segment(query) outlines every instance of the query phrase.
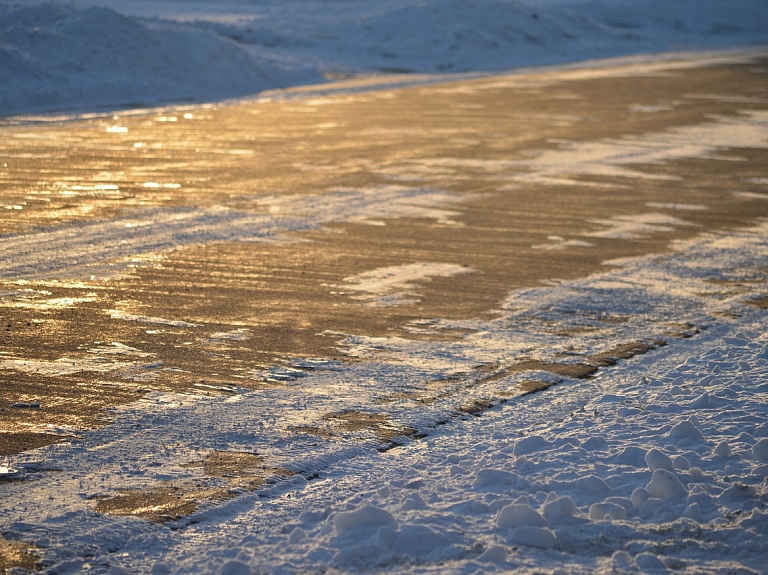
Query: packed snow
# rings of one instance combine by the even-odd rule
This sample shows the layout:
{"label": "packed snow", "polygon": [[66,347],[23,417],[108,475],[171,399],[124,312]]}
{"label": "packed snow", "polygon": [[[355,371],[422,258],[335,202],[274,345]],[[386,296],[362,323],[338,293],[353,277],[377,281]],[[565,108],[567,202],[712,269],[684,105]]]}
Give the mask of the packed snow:
{"label": "packed snow", "polygon": [[768,5],[750,0],[678,0],[674,2],[619,0],[477,0],[385,0],[323,0],[198,2],[189,0],[61,0],[44,3],[37,0],[1,0],[0,5],[0,116],[38,111],[98,109],[249,96],[264,90],[352,75],[471,72],[580,61],[584,59],[663,51],[753,45],[768,41]]}

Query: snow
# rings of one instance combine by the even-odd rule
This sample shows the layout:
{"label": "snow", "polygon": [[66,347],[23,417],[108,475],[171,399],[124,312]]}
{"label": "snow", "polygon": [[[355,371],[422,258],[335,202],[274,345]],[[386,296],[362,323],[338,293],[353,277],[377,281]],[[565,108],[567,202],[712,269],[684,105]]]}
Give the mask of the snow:
{"label": "snow", "polygon": [[78,9],[65,4],[42,3],[23,6],[5,2],[0,5],[0,47],[3,63],[0,67],[0,109],[4,115],[35,110],[60,109],[83,109],[108,106],[140,105],[168,100],[207,99],[247,95],[264,89],[284,86],[296,82],[289,73],[253,59],[230,40],[202,30],[180,29],[170,24],[149,24],[100,6]]}
{"label": "snow", "polygon": [[752,447],[751,452],[753,458],[759,461],[764,462],[768,462],[768,439],[761,439]]}
{"label": "snow", "polygon": [[687,497],[688,493],[687,489],[673,473],[664,469],[656,469],[650,482],[646,485],[646,489],[652,498],[661,500],[676,499]]}
{"label": "snow", "polygon": [[523,504],[513,504],[502,509],[499,514],[497,521],[497,526],[501,528],[536,527],[545,526],[547,523],[539,513],[531,509],[529,505]]}
{"label": "snow", "polygon": [[373,528],[377,529],[381,527],[388,526],[396,530],[398,526],[397,522],[389,512],[369,505],[353,511],[339,514],[334,517],[334,527],[336,535],[341,536],[351,532],[353,533],[362,528]]}
{"label": "snow", "polygon": [[20,477],[20,470],[12,468],[5,466],[0,466],[0,480],[13,479]]}
{"label": "snow", "polygon": [[[344,0],[281,0],[207,2],[187,0],[60,0],[43,3],[38,0],[3,0],[0,4],[0,115],[59,110],[65,111],[154,105],[164,102],[184,102],[250,96],[269,89],[321,82],[328,76],[470,72],[579,61],[593,58],[675,50],[754,45],[768,40],[768,5],[750,0],[731,0],[726,7],[718,0],[638,1],[576,0],[480,0],[470,3],[459,0],[366,0],[351,2]],[[663,107],[636,108],[635,113],[658,113]]]}
{"label": "snow", "polygon": [[[557,572],[664,571],[675,568],[698,573],[736,572],[759,573],[768,545],[765,535],[768,467],[753,455],[766,444],[768,416],[761,406],[765,383],[746,386],[734,358],[757,365],[757,357],[768,348],[766,336],[733,331],[761,327],[757,316],[707,335],[701,340],[667,348],[659,356],[630,361],[593,385],[604,393],[586,401],[576,386],[563,393],[568,397],[536,397],[525,407],[537,413],[527,418],[512,404],[454,424],[456,429],[442,429],[428,439],[428,450],[417,442],[383,454],[361,455],[353,461],[339,462],[332,471],[294,494],[301,509],[314,502],[322,512],[302,515],[297,527],[282,535],[272,531],[256,537],[248,535],[230,551],[220,550],[205,558],[190,558],[177,572],[216,571],[226,557],[286,573],[314,569],[325,560],[332,571],[387,570],[429,572]],[[678,402],[670,390],[681,376],[684,397],[704,387],[719,395],[735,395],[728,407],[692,410]],[[689,423],[694,416],[703,432],[701,444],[680,444],[691,437],[670,438],[671,424]],[[643,459],[668,462],[670,454],[696,462],[697,467],[650,470]],[[520,433],[541,438],[537,451],[518,456],[513,453]],[[724,440],[739,447],[731,459],[713,453],[713,446]],[[467,472],[449,475],[446,462],[458,461]],[[243,507],[256,520],[268,504]],[[595,438],[603,439],[600,449],[588,450],[583,445]],[[764,359],[754,374],[764,378],[768,368]],[[739,335],[737,345],[726,343],[728,335]],[[270,509],[288,520],[292,512]],[[554,427],[538,417],[552,417]],[[412,506],[416,494],[423,505]],[[236,528],[249,525],[246,517]],[[621,401],[601,401],[610,396]],[[355,537],[344,538],[355,528]]]}
{"label": "snow", "polygon": [[653,449],[648,451],[644,459],[650,470],[655,471],[659,469],[669,470],[670,471],[674,469],[673,461],[668,456],[658,449]]}

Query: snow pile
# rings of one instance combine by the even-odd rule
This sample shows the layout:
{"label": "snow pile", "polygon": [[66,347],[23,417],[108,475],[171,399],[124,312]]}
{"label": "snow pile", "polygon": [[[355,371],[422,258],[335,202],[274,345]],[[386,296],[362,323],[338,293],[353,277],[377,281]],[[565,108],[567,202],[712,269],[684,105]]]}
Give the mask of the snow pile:
{"label": "snow pile", "polygon": [[312,76],[289,73],[255,59],[231,40],[209,32],[182,27],[169,22],[149,23],[119,14],[112,9],[96,7],[77,9],[70,5],[40,4],[22,7],[0,3],[0,114],[10,114],[34,110],[86,108],[109,106],[142,105],[170,100],[209,99],[246,95],[262,90],[316,79]]}
{"label": "snow pile", "polygon": [[215,99],[253,94],[264,89],[322,81],[322,75],[497,70],[520,66],[558,63],[629,54],[697,48],[740,46],[768,41],[768,5],[750,0],[681,0],[676,2],[619,0],[554,0],[542,1],[479,0],[471,3],[463,0],[363,0],[352,2],[344,0],[266,0],[256,3],[179,0],[167,1],[82,0],[49,2],[0,0],[0,115],[42,110],[144,105],[167,101]]}

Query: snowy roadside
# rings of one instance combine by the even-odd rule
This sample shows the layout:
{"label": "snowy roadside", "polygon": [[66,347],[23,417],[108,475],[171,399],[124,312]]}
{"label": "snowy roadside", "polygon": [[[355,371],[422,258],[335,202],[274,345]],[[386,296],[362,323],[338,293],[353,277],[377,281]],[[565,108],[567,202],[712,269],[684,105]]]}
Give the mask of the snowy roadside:
{"label": "snowy roadside", "polygon": [[100,7],[76,9],[70,5],[46,3],[20,7],[14,3],[0,2],[0,116],[34,111],[69,110],[79,111],[117,107],[135,107],[170,101],[180,102],[222,99],[252,94],[262,90],[318,81],[322,78],[314,73],[284,70],[252,57],[233,41],[213,33],[164,22],[149,23]]}
{"label": "snowy roadside", "polygon": [[768,41],[768,6],[748,0],[680,2],[610,2],[603,0],[522,1],[486,0],[468,3],[461,0],[426,0],[416,3],[404,0],[350,2],[342,0],[269,1],[256,3],[229,2],[90,0],[43,2],[36,0],[1,0],[0,5],[0,116],[41,111],[78,111],[122,107],[143,107],[168,102],[198,102],[252,95],[267,89],[322,82],[324,76],[500,70],[514,67],[561,63],[631,54],[755,45]]}
{"label": "snowy roadside", "polygon": [[[20,454],[0,464],[26,468],[27,478],[0,484],[0,537],[32,545],[48,573],[353,572],[634,572],[757,573],[765,571],[768,489],[768,343],[765,326],[768,219],[747,229],[708,233],[672,246],[669,253],[607,262],[608,271],[572,281],[552,280],[541,287],[511,292],[492,318],[410,321],[396,337],[372,337],[350,330],[338,354],[364,361],[347,362],[315,357],[289,357],[271,368],[246,370],[237,377],[271,386],[199,385],[200,395],[167,393],[142,388],[154,373],[167,368],[150,351],[100,338],[75,357],[2,357],[0,368],[14,374],[115,373],[115,383],[141,392],[141,400],[112,410],[113,424],[84,432],[67,426],[31,429],[70,437],[72,441]],[[461,208],[459,195],[432,189],[391,186],[306,196],[260,198],[271,214],[224,209],[149,208],[112,219],[5,237],[0,250],[0,272],[18,283],[0,295],[9,307],[71,305],[34,278],[93,281],[158,251],[211,242],[282,241],[285,231],[314,230],[330,222],[422,217],[449,224]],[[765,113],[753,111],[649,136],[566,144],[523,162],[502,163],[516,182],[561,183],[574,174],[644,176],[627,165],[627,158],[652,164],[683,158],[711,157],[720,149],[765,148]],[[193,22],[184,3],[163,22],[86,8],[84,0],[63,11],[87,45],[92,30],[81,22],[140,25],[140,43],[185,52],[186,39],[204,49],[186,63],[201,74],[182,73],[183,90],[210,89],[204,66],[208,41],[247,66],[255,50],[222,37],[245,26],[236,15],[212,11],[208,20]],[[370,307],[407,304],[431,277],[483,277],[472,268],[435,262],[377,267],[327,285]],[[650,212],[590,221],[599,228],[575,240],[556,235],[533,247],[543,253],[591,245],[598,238],[632,238],[688,224],[680,214],[706,209],[698,204],[647,202]],[[177,317],[177,308],[144,315],[118,305],[100,312],[117,322],[193,331],[202,354],[251,337],[247,328],[216,329]],[[99,503],[181,487],[200,499],[190,512],[162,517],[163,523],[99,512]],[[243,472],[286,471],[295,474],[253,489],[205,471],[207,458],[221,454],[247,455],[261,467]],[[91,77],[71,76],[93,98],[88,105],[105,104],[99,82],[119,89],[108,63]],[[156,92],[136,91],[143,98],[178,97],[162,91],[171,74],[162,61],[144,77]],[[619,31],[654,28],[649,10],[633,21],[612,16]],[[702,26],[701,36],[719,42],[745,37],[747,26],[717,33]],[[47,23],[14,24],[21,39],[37,25],[42,56],[54,45],[42,41]],[[764,201],[765,194],[722,188],[729,199]],[[366,416],[378,425],[345,428],[344,413]],[[594,379],[572,379],[567,368],[598,370]],[[276,74],[296,69],[265,52]],[[30,398],[20,397],[14,409],[38,409]],[[386,451],[379,430],[402,445]],[[226,499],[200,496],[204,489],[226,491]],[[500,171],[499,162],[472,160],[474,165]],[[143,75],[146,61],[135,61],[131,74]],[[701,22],[716,22],[723,13],[714,9]],[[113,1],[114,8],[155,3]],[[331,9],[327,21],[350,24]],[[77,303],[91,303],[97,295],[85,292]],[[236,66],[215,69],[239,78]],[[326,45],[317,37],[300,50]],[[647,352],[611,365],[612,358]],[[555,387],[522,397],[525,389]],[[749,177],[766,183],[760,170]]]}
{"label": "snowy roadside", "polygon": [[[768,548],[768,414],[764,405],[768,386],[768,347],[763,312],[755,311],[712,328],[708,333],[609,369],[592,381],[537,394],[443,428],[424,440],[380,454],[375,452],[338,465],[307,486],[275,489],[276,502],[239,502],[240,513],[229,521],[224,533],[214,533],[215,510],[189,531],[189,543],[153,567],[159,572],[191,573],[310,572],[329,566],[328,572],[374,571],[428,573],[470,573],[515,572],[558,573],[632,572],[761,573]],[[191,554],[205,546],[212,551]]]}

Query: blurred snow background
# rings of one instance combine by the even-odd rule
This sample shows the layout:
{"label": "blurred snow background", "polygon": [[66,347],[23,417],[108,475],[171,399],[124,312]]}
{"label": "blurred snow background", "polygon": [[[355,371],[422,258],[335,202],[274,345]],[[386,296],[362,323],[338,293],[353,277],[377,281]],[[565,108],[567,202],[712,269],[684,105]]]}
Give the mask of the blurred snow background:
{"label": "blurred snow background", "polygon": [[73,0],[43,3],[32,0],[0,0],[0,116],[34,111],[77,110],[119,106],[142,106],[174,101],[200,101],[251,95],[266,89],[319,82],[329,78],[363,74],[483,71],[661,51],[746,46],[768,41],[768,3],[751,0],[485,0],[233,0],[218,3],[211,0]]}

